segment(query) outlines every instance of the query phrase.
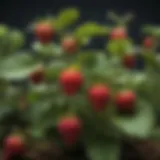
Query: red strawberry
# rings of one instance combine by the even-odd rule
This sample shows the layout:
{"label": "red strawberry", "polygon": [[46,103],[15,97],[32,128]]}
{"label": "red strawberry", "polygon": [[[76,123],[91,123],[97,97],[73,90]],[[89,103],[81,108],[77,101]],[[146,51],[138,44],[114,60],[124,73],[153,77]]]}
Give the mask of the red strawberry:
{"label": "red strawberry", "polygon": [[73,37],[65,37],[62,42],[62,47],[64,51],[64,52],[69,53],[75,53],[78,49],[77,40]]}
{"label": "red strawberry", "polygon": [[47,43],[51,42],[52,39],[55,32],[55,31],[51,25],[47,23],[39,23],[41,24],[37,24],[35,28],[35,34],[38,39],[41,43]]}
{"label": "red strawberry", "polygon": [[33,84],[38,84],[44,81],[45,76],[45,72],[43,68],[39,68],[37,69],[29,75],[29,78]]}
{"label": "red strawberry", "polygon": [[117,107],[118,111],[122,112],[123,113],[130,113],[134,111],[136,100],[136,96],[134,92],[130,91],[123,91],[119,92],[116,96],[115,103]]}
{"label": "red strawberry", "polygon": [[127,68],[131,69],[135,67],[136,65],[136,59],[134,55],[125,55],[123,59],[123,65]]}
{"label": "red strawberry", "polygon": [[10,136],[6,138],[4,142],[4,156],[6,160],[9,160],[9,157],[12,157],[14,155],[20,155],[24,154],[25,150],[25,144],[24,139],[23,139],[19,136]]}
{"label": "red strawberry", "polygon": [[153,38],[151,37],[146,37],[144,40],[143,44],[145,48],[149,48],[148,49],[153,47],[154,41],[153,43]]}
{"label": "red strawberry", "polygon": [[81,133],[82,125],[81,120],[79,118],[75,117],[65,117],[61,119],[58,124],[57,128],[59,133],[63,139],[65,144],[67,145],[71,145],[76,143]]}
{"label": "red strawberry", "polygon": [[110,92],[109,88],[104,85],[94,85],[91,89],[90,87],[88,94],[89,92],[89,99],[93,106],[96,111],[100,111],[104,109],[109,101],[110,99]]}
{"label": "red strawberry", "polygon": [[68,95],[72,95],[76,94],[82,85],[83,81],[83,77],[82,73],[76,70],[72,69],[70,69],[63,71],[60,75],[60,83],[62,87],[64,92]]}
{"label": "red strawberry", "polygon": [[127,37],[127,33],[125,28],[121,27],[117,27],[115,28],[111,31],[110,38],[113,40],[121,39],[125,39]]}

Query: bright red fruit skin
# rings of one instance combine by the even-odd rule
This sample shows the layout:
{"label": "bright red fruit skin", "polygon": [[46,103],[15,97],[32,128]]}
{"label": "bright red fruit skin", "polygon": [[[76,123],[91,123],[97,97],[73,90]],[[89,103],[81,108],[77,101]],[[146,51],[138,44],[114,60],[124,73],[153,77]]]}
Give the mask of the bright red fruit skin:
{"label": "bright red fruit skin", "polygon": [[53,28],[50,24],[44,23],[45,24],[41,23],[43,24],[37,24],[35,28],[35,34],[38,39],[41,43],[47,43],[51,42],[52,39],[55,32]]}
{"label": "bright red fruit skin", "polygon": [[104,109],[109,101],[110,99],[110,89],[108,88],[104,85],[97,85],[93,86],[93,87],[89,89],[88,93],[90,102],[91,102],[93,107],[95,111],[100,111],[104,110]]}
{"label": "bright red fruit skin", "polygon": [[23,154],[25,150],[25,146],[24,141],[20,136],[9,136],[11,137],[7,137],[4,142],[4,150],[5,154],[11,155],[14,154]]}
{"label": "bright red fruit skin", "polygon": [[118,28],[114,28],[111,32],[110,37],[112,40],[116,40],[123,39],[127,38],[127,33],[125,28],[121,27],[116,27]]}
{"label": "bright red fruit skin", "polygon": [[58,131],[61,136],[63,140],[66,145],[72,145],[76,143],[81,133],[82,125],[82,124],[79,118],[75,117],[64,117],[64,118],[60,120],[57,127]]}
{"label": "bright red fruit skin", "polygon": [[76,52],[78,48],[77,43],[77,41],[73,38],[75,37],[67,37],[63,39],[62,43],[62,47],[64,51],[64,52],[68,53],[72,53],[71,54]]}
{"label": "bright red fruit skin", "polygon": [[115,102],[118,110],[119,111],[122,113],[124,112],[125,113],[132,113],[134,110],[135,109],[136,97],[135,93],[131,91],[121,91],[123,92],[119,92],[116,96]]}
{"label": "bright red fruit skin", "polygon": [[44,71],[42,70],[37,70],[33,72],[32,72],[29,77],[29,78],[33,84],[39,84],[44,81],[44,76],[45,78],[44,73]]}
{"label": "bright red fruit skin", "polygon": [[153,46],[153,38],[151,37],[147,37],[146,39],[145,37],[143,44],[144,42],[144,47],[149,49],[150,48],[154,47]]}
{"label": "bright red fruit skin", "polygon": [[61,73],[60,78],[60,83],[63,89],[64,93],[70,96],[75,95],[78,91],[82,85],[83,83],[83,74],[82,76],[81,72],[74,70],[71,69],[67,70]]}
{"label": "bright red fruit skin", "polygon": [[131,69],[135,67],[136,65],[136,60],[135,56],[131,55],[125,55],[123,59],[123,65],[127,68]]}

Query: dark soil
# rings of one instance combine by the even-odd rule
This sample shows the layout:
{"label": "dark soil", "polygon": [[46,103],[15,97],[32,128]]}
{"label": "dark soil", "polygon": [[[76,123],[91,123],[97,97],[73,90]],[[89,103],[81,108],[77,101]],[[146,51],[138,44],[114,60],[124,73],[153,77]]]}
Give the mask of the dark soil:
{"label": "dark soil", "polygon": [[[15,156],[10,160],[91,160],[86,156],[85,149],[82,144],[70,150],[61,149],[56,147],[52,144],[46,144],[48,145],[43,145],[43,147],[39,145],[39,146],[32,148],[32,149],[25,157],[19,156]],[[123,143],[120,160],[160,160],[160,142],[140,141],[142,142],[137,142],[133,143],[123,142]]]}

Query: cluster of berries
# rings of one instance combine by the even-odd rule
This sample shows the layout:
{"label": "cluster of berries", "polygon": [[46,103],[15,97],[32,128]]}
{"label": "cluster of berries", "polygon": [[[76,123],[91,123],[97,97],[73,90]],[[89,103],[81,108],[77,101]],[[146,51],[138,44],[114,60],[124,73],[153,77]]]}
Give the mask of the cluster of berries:
{"label": "cluster of berries", "polygon": [[[115,104],[116,108],[119,112],[132,113],[135,108],[136,99],[136,95],[133,91],[129,90],[125,91],[119,91],[112,99],[111,91],[109,87],[104,84],[96,84],[88,88],[87,92],[89,101],[92,107],[95,112],[99,112],[104,111],[111,101]],[[69,117],[65,117],[61,118],[57,125],[57,129],[63,140],[65,144],[70,145],[75,144],[79,137],[82,131],[83,125],[82,121],[76,116]],[[74,96],[80,89],[82,87],[85,80],[83,74],[78,70],[71,69],[67,69],[60,73],[59,80],[60,85],[64,93],[68,96]],[[8,160],[11,155],[16,154],[21,154],[25,152],[26,148],[24,139],[19,136],[10,136],[5,139],[4,146],[5,160]],[[35,34],[39,41],[43,44],[50,43],[52,39],[56,32],[51,25],[47,24],[38,24],[35,28]],[[64,51],[68,53],[72,53],[76,52],[78,47],[77,42],[73,37],[65,37],[62,42],[62,47]],[[45,77],[45,71],[43,67],[40,67],[30,75],[30,79],[34,84],[38,84],[44,81]],[[112,30],[110,37],[113,40],[125,39],[127,36],[127,31],[123,28],[116,28]],[[128,55],[124,57],[124,63],[127,67],[131,68],[135,65],[135,60],[134,56]],[[153,45],[153,39],[147,37],[144,41],[144,46],[147,48],[151,48]]]}

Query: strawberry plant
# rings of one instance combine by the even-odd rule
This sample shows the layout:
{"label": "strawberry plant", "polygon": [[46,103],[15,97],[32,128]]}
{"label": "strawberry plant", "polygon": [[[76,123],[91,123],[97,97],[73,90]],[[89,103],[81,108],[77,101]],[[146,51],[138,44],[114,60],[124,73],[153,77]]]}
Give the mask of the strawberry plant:
{"label": "strawberry plant", "polygon": [[[144,40],[140,46],[139,54],[144,61],[144,70],[137,70],[136,68],[138,57],[135,50],[135,45],[129,36],[128,25],[131,15],[120,17],[112,13],[109,14],[115,25],[101,25],[95,22],[85,22],[76,26],[74,25],[80,17],[79,10],[72,8],[61,11],[53,17],[44,17],[37,19],[28,27],[32,33],[34,39],[29,48],[23,47],[25,44],[25,36],[22,31],[16,30],[4,25],[0,24],[0,111],[0,140],[5,142],[2,148],[4,154],[5,160],[10,160],[10,154],[17,153],[34,159],[29,153],[34,146],[41,145],[47,146],[48,142],[52,142],[68,149],[73,148],[80,142],[83,142],[87,155],[90,160],[119,160],[123,140],[130,140],[137,139],[142,140],[159,138],[160,134],[157,130],[157,118],[159,115],[160,73],[159,75],[160,67],[156,52],[156,46],[151,38]],[[92,38],[97,36],[108,37],[109,39],[105,47],[100,50],[91,48],[85,49]],[[157,41],[159,36],[158,28],[151,27],[144,27],[145,35],[153,35]],[[25,148],[25,153],[21,151]]]}

